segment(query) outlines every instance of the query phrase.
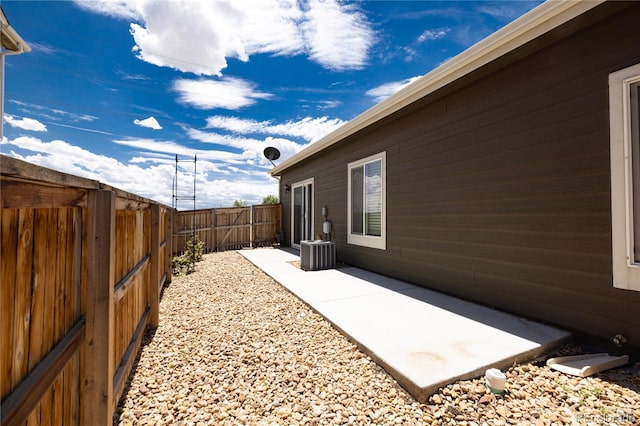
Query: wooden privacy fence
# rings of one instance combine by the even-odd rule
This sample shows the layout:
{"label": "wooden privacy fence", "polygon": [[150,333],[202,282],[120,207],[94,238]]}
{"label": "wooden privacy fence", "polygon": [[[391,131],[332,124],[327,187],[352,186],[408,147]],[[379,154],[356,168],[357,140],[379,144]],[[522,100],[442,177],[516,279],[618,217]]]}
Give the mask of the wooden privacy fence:
{"label": "wooden privacy fence", "polygon": [[49,170],[0,155],[1,187],[1,210],[0,367],[1,425],[109,425],[140,346],[145,329],[158,326],[160,293],[164,284],[170,281],[170,208],[97,182]]}
{"label": "wooden privacy fence", "polygon": [[280,203],[275,205],[256,205],[248,207],[234,208],[222,208],[182,211],[175,213],[174,253],[183,253],[186,247],[186,243],[192,236],[194,232],[205,245],[205,252],[222,251],[240,249],[244,247],[258,247],[270,245],[276,242],[278,233],[281,229],[282,217],[282,207]]}

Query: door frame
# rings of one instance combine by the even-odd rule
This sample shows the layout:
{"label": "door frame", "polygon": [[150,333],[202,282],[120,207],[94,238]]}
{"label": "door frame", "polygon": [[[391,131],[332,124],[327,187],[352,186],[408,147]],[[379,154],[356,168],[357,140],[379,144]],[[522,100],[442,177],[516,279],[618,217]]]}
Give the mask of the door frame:
{"label": "door frame", "polygon": [[[311,202],[310,217],[307,217],[308,235],[303,235],[301,240],[308,239],[313,239],[314,231],[314,220],[315,190],[314,177],[291,184],[291,247],[299,249],[301,245],[294,243],[295,228],[296,219],[295,221],[295,189],[297,188],[304,187],[305,195],[304,200],[310,199]],[[304,204],[302,209],[306,210],[308,202]],[[309,185],[311,186],[310,191],[309,190]]]}

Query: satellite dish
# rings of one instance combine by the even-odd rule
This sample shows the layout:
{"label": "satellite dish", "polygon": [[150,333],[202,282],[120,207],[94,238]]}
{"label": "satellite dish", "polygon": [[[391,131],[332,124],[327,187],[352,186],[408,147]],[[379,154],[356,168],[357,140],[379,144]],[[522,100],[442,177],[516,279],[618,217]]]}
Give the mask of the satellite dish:
{"label": "satellite dish", "polygon": [[280,152],[277,148],[273,147],[268,147],[266,148],[265,148],[263,153],[266,158],[272,162],[280,157]]}

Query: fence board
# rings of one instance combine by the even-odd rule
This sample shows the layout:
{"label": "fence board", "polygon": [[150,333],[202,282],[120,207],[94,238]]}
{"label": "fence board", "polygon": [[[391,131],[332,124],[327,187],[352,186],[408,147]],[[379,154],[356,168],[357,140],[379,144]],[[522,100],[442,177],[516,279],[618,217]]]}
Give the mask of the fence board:
{"label": "fence board", "polygon": [[[82,285],[82,209],[75,208],[69,219],[68,226],[71,230],[67,248],[68,258],[67,267],[71,278],[69,290],[66,318],[67,328],[77,321],[85,311],[83,306]],[[64,411],[64,419],[70,426],[78,426],[82,424],[80,408],[81,398],[81,358],[83,351],[77,351],[68,364],[63,373],[65,378]]]}
{"label": "fence board", "polygon": [[31,308],[31,320],[29,350],[29,365],[28,370],[32,371],[41,359],[42,351],[44,317],[45,303],[46,270],[47,244],[47,231],[48,211],[43,209],[36,209],[35,213],[34,228],[34,256],[32,289]]}
{"label": "fence board", "polygon": [[53,426],[61,426],[63,422],[62,415],[62,402],[63,378],[62,374],[59,374],[52,387],[50,391],[51,393],[51,401],[50,420],[49,424]]}
{"label": "fence board", "polygon": [[79,189],[44,185],[35,185],[32,183],[19,182],[12,179],[4,180],[3,187],[2,208],[22,208],[26,207],[35,208],[56,208],[64,206],[80,206],[84,205],[86,201],[84,197],[85,191]]}
{"label": "fence board", "polygon": [[19,244],[17,248],[17,254],[16,269],[21,272],[15,276],[15,302],[13,306],[14,312],[13,341],[12,347],[13,351],[11,387],[15,388],[22,378],[26,376],[28,369],[29,348],[31,317],[31,288],[33,253],[34,209],[19,209],[19,223],[18,228]]}
{"label": "fence board", "polygon": [[139,322],[119,366],[114,375],[114,395],[113,404],[116,405],[125,387],[127,375],[130,372],[138,352],[142,343],[142,339],[144,334],[145,326],[148,322],[149,310],[146,310]]}
{"label": "fence board", "polygon": [[66,276],[66,256],[67,238],[68,230],[66,226],[67,222],[68,208],[58,209],[58,214],[56,226],[57,234],[57,244],[54,251],[55,267],[55,305],[54,328],[53,341],[56,342],[61,339],[65,331],[65,298],[67,277]]}
{"label": "fence board", "polygon": [[55,331],[54,326],[55,317],[56,265],[56,248],[58,231],[57,229],[58,209],[52,208],[47,210],[47,220],[46,229],[47,241],[46,256],[44,263],[44,278],[43,282],[44,296],[43,329],[42,346],[42,352],[41,357],[50,351],[54,344],[54,335]]}
{"label": "fence board", "polygon": [[65,380],[64,406],[63,417],[65,420],[65,426],[67,423],[71,426],[80,426],[80,388],[81,390],[79,363],[80,365],[81,349],[74,354],[74,355],[63,372]]}
{"label": "fence board", "polygon": [[[55,298],[56,276],[56,254],[58,209],[50,208],[46,210],[46,231],[47,241],[42,284],[43,292],[43,311],[41,356],[47,354],[54,345]],[[53,396],[51,391],[47,391],[44,395],[40,402],[41,408],[41,426],[49,426],[51,423],[52,400]]]}
{"label": "fence board", "polygon": [[[0,347],[10,347],[13,340],[14,319],[12,306],[14,303],[15,285],[18,241],[18,235],[17,231],[19,220],[18,211],[13,209],[11,210],[3,210],[1,220],[1,243],[3,247],[0,277],[2,284],[0,295]],[[12,354],[6,351],[2,351],[2,357],[0,360],[0,394],[3,399],[11,391],[12,375]]]}

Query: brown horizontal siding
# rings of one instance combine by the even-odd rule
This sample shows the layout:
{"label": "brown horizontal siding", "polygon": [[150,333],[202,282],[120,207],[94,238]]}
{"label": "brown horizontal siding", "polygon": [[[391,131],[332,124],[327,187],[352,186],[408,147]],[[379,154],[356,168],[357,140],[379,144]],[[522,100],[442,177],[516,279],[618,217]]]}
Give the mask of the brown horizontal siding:
{"label": "brown horizontal siding", "polygon": [[[575,151],[567,156],[562,156],[556,150],[554,158],[550,159],[531,162],[539,152],[531,152],[528,163],[514,163],[504,164],[500,169],[483,170],[472,173],[462,170],[456,172],[451,170],[449,175],[441,176],[434,173],[429,180],[424,178],[425,170],[395,176],[386,187],[398,197],[405,197],[414,193],[412,187],[403,184],[409,181],[420,181],[423,185],[421,193],[424,194],[424,200],[432,200],[439,197],[465,197],[476,196],[477,192],[501,194],[501,191],[518,190],[553,180],[559,181],[566,179],[571,182],[578,178],[595,180],[609,174],[609,170],[603,170],[602,165],[609,157],[608,151],[601,151],[594,153],[583,152],[580,148],[584,146],[584,151],[588,151],[589,145],[578,139],[575,143]],[[575,189],[577,185],[581,192],[590,191],[591,187],[584,185],[579,181],[572,183]],[[597,186],[609,193],[609,186],[606,182],[598,181]]]}
{"label": "brown horizontal siding", "polygon": [[[438,168],[452,166],[451,171],[457,174],[488,170],[498,167],[507,167],[523,163],[528,164],[534,162],[530,155],[536,155],[543,161],[548,161],[550,152],[567,157],[585,149],[589,152],[596,150],[604,151],[602,146],[584,146],[589,139],[601,141],[604,135],[608,136],[608,112],[602,109],[602,103],[607,101],[607,94],[593,94],[573,102],[548,108],[546,118],[541,110],[518,118],[507,118],[503,121],[489,125],[486,120],[480,120],[481,127],[466,128],[466,121],[462,119],[450,127],[450,133],[440,129],[428,132],[406,142],[402,142],[400,153],[389,159],[390,166],[400,166],[401,173],[438,173]],[[463,121],[465,128],[461,129]]]}
{"label": "brown horizontal siding", "polygon": [[[633,336],[634,327],[620,326],[620,318],[626,318],[631,322],[637,314],[637,303],[620,303],[625,294],[617,294],[613,293],[607,296],[582,292],[556,285],[543,286],[538,283],[523,279],[511,278],[478,272],[475,278],[478,287],[483,288],[490,284],[493,288],[491,298],[497,300],[503,299],[500,306],[513,311],[512,304],[519,303],[519,312],[535,312],[534,318],[548,321],[550,320],[587,333],[599,334],[609,338],[622,331],[626,336]],[[563,317],[562,321],[557,321],[555,317]],[[584,320],[589,317],[589,321]]]}
{"label": "brown horizontal siding", "polygon": [[[618,332],[640,342],[640,293],[613,289],[611,273],[611,224],[609,146],[608,73],[640,62],[640,3],[607,16],[606,10],[620,8],[621,4],[606,3],[590,15],[605,18],[588,28],[578,30],[575,21],[545,37],[547,44],[534,43],[513,53],[513,63],[501,58],[501,68],[494,64],[465,78],[286,171],[281,182],[290,184],[314,176],[315,182],[316,233],[321,227],[320,207],[327,206],[334,227],[339,259],[348,263],[527,316],[607,338]],[[376,250],[346,244],[347,222],[347,163],[385,150],[387,154],[387,250]],[[286,210],[290,210],[290,201],[283,198]]]}
{"label": "brown horizontal siding", "polygon": [[[436,241],[452,241],[460,243],[498,245],[509,247],[533,249],[541,251],[554,250],[554,251],[574,253],[579,250],[589,253],[601,253],[608,254],[607,246],[610,239],[603,233],[594,233],[546,232],[531,230],[504,230],[488,229],[475,226],[461,227],[435,227],[430,224],[426,225],[422,224],[410,227],[395,227],[387,232],[399,240],[411,238],[422,241],[428,239]],[[403,240],[397,244],[408,244]]]}
{"label": "brown horizontal siding", "polygon": [[502,262],[522,265],[523,268],[536,268],[559,269],[569,271],[584,271],[586,266],[589,266],[589,273],[606,275],[610,273],[611,268],[608,262],[603,262],[604,257],[599,252],[594,254],[575,250],[570,251],[553,248],[542,250],[530,247],[520,247],[513,245],[508,245],[503,242],[490,244],[483,242],[469,242],[464,239],[452,241],[450,236],[445,240],[433,238],[433,233],[425,236],[417,228],[413,237],[395,238],[394,245],[398,244],[407,249],[412,249],[419,253],[420,258],[424,258],[426,253],[432,256],[446,256],[456,263],[466,263],[472,265],[479,264],[484,260],[500,259]]}

